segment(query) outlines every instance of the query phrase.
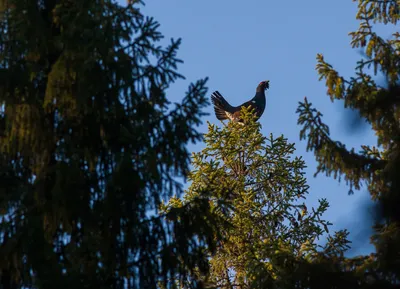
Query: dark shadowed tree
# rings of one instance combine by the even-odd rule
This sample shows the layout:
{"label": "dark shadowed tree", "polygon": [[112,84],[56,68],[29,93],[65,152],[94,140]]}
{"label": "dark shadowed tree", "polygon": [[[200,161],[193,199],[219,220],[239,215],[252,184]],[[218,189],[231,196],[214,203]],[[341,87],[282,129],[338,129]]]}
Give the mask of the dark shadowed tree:
{"label": "dark shadowed tree", "polygon": [[201,135],[194,129],[201,121],[206,103],[206,78],[190,85],[182,102],[173,105],[167,100],[165,92],[172,82],[182,77],[176,70],[180,61],[176,56],[180,41],[171,40],[170,44],[164,47],[156,43],[162,38],[157,21],[141,14],[139,1],[133,1],[125,7],[112,0],[2,0],[0,4],[0,254],[0,269],[3,288],[111,288],[155,288],[161,283],[171,288],[170,275],[187,280],[193,267],[206,269],[201,249],[212,232],[213,223],[208,221],[208,202],[195,201],[177,211],[169,212],[172,219],[176,213],[186,217],[167,224],[158,216],[158,208],[162,199],[180,191],[181,187],[175,178],[186,175],[190,158],[185,144],[199,140]]}
{"label": "dark shadowed tree", "polygon": [[[400,15],[399,1],[384,0],[380,1],[359,0],[357,18],[360,22],[359,30],[351,33],[352,39],[351,46],[364,49],[366,57],[358,62],[354,77],[345,80],[319,53],[317,68],[320,78],[326,80],[327,93],[332,100],[343,100],[346,107],[359,112],[362,118],[371,125],[377,137],[377,147],[363,145],[359,152],[346,148],[343,143],[331,139],[329,133],[329,127],[322,122],[322,114],[314,108],[306,99],[298,108],[299,122],[303,127],[300,134],[301,139],[307,139],[307,149],[314,151],[318,165],[317,173],[321,172],[339,179],[344,178],[349,185],[351,190],[360,188],[363,183],[367,185],[372,199],[376,201],[381,209],[381,219],[374,225],[375,232],[371,239],[376,248],[376,254],[371,255],[368,271],[371,275],[371,280],[397,285],[400,280],[400,211],[398,207],[400,202],[400,87],[399,83],[400,69],[400,36],[397,25]],[[390,39],[383,39],[374,30],[376,24],[393,25],[394,32]],[[386,86],[379,85],[377,74],[384,75],[387,81]],[[376,272],[372,275],[371,268],[375,268]]]}

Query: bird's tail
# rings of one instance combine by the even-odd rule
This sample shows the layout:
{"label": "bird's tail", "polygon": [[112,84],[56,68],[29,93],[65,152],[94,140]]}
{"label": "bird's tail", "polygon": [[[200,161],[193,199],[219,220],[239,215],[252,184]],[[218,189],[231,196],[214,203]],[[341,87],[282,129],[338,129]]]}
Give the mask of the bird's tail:
{"label": "bird's tail", "polygon": [[232,107],[231,106],[218,91],[216,91],[212,93],[211,98],[214,108],[215,113],[218,120],[223,120],[228,119],[226,112],[230,112]]}

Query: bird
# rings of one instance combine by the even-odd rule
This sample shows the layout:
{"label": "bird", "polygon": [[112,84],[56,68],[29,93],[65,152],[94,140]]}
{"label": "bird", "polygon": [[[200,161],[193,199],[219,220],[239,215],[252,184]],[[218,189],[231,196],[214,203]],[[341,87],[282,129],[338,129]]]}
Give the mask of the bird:
{"label": "bird", "polygon": [[219,91],[214,91],[211,96],[211,98],[214,108],[215,114],[218,120],[222,121],[228,119],[234,122],[238,122],[243,124],[243,120],[240,118],[240,114],[242,107],[250,107],[255,110],[256,121],[261,117],[265,109],[266,101],[265,90],[269,88],[269,81],[267,80],[259,83],[256,89],[256,94],[251,100],[244,103],[236,107],[229,104],[221,94]]}

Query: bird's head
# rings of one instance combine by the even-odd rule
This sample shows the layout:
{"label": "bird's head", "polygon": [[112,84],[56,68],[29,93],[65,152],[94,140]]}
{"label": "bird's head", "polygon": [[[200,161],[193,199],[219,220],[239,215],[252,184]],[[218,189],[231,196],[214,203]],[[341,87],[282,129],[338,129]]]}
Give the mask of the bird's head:
{"label": "bird's head", "polygon": [[267,80],[265,81],[261,81],[258,86],[257,89],[259,91],[263,91],[269,88],[269,81]]}

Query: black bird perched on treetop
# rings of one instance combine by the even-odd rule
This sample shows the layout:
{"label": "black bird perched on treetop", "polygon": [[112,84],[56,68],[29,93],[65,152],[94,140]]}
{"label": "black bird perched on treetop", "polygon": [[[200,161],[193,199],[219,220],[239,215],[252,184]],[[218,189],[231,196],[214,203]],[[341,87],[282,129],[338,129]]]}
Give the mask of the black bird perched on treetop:
{"label": "black bird perched on treetop", "polygon": [[269,81],[261,81],[257,87],[255,96],[251,100],[244,103],[239,106],[235,107],[230,105],[218,91],[213,92],[211,96],[212,103],[213,103],[216,116],[218,120],[222,120],[229,119],[235,122],[243,122],[240,118],[240,113],[243,106],[250,107],[255,110],[256,120],[260,118],[264,111],[265,110],[266,102],[265,90],[269,88]]}

